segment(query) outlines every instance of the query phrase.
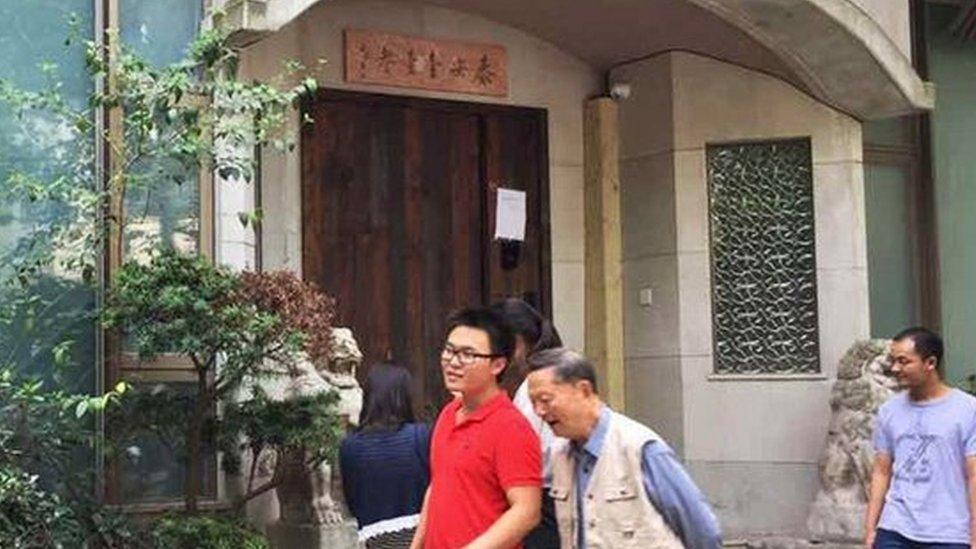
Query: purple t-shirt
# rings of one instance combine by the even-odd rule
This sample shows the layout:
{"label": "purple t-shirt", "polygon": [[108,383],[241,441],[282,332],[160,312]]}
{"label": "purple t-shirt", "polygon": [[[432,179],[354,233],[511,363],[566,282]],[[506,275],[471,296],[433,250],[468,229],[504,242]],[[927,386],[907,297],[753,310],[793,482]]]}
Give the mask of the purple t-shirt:
{"label": "purple t-shirt", "polygon": [[947,395],[931,401],[912,402],[905,391],[893,397],[879,409],[873,438],[876,451],[890,454],[893,459],[893,472],[878,528],[894,531],[910,539],[923,542],[968,544],[970,540],[968,493],[965,466],[966,457],[976,455],[976,398],[954,388]]}

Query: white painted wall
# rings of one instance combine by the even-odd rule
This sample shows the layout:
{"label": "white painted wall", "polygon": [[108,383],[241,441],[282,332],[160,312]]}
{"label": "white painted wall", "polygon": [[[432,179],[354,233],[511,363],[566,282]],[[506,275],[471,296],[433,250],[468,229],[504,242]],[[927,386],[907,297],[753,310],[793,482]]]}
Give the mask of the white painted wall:
{"label": "white painted wall", "polygon": [[[621,175],[624,206],[625,339],[629,411],[672,440],[713,502],[728,532],[800,531],[815,490],[816,466],[826,433],[829,388],[841,355],[856,340],[869,336],[860,124],[775,78],[693,54],[673,52],[615,69],[611,80],[632,83],[633,97],[621,105],[622,165]],[[782,381],[713,379],[710,280],[705,147],[710,143],[807,136],[812,138],[822,377]],[[654,305],[642,308],[636,301],[641,287],[653,287]]]}
{"label": "white painted wall", "polygon": [[[673,88],[671,80],[671,55],[662,55],[616,69],[612,74],[614,80],[629,83],[632,88],[631,98],[620,103],[621,202],[623,243],[623,269],[624,350],[626,397],[629,413],[653,427],[681,454],[684,437],[683,391],[681,377],[676,243],[677,233],[675,204],[673,146]],[[642,289],[651,289],[651,306],[640,306],[639,295]]]}
{"label": "white painted wall", "polygon": [[240,220],[240,214],[252,213],[255,209],[255,189],[253,184],[240,178],[227,179],[220,177],[215,171],[213,175],[214,185],[214,259],[217,264],[226,266],[235,271],[255,271],[257,256],[256,236],[253,225],[244,226]]}

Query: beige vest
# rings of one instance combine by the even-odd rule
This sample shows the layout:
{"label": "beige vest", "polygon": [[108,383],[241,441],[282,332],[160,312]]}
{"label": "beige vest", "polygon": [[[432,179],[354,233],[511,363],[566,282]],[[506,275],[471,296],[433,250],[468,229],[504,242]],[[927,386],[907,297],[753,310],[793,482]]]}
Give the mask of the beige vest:
{"label": "beige vest", "polygon": [[[661,438],[652,430],[616,412],[612,412],[604,444],[587,487],[583,505],[585,518],[585,538],[587,549],[615,549],[626,548],[657,549],[684,549],[683,544],[667,524],[648,498],[642,483],[641,455],[645,443]],[[553,448],[553,481],[550,493],[555,503],[562,549],[577,549],[577,533],[578,521],[575,488],[575,460],[569,443],[562,440],[560,445]]]}

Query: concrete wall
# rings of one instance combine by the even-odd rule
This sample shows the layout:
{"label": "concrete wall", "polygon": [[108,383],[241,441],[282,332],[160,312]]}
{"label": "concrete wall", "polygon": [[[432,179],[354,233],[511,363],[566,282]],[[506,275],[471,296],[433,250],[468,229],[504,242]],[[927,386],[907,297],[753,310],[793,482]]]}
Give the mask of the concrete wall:
{"label": "concrete wall", "polygon": [[[816,466],[827,430],[829,387],[842,352],[857,339],[867,337],[869,325],[860,124],[774,78],[692,54],[673,52],[624,66],[612,72],[612,81],[631,83],[634,95],[621,105],[621,174],[624,236],[625,342],[629,412],[662,432],[680,451],[695,478],[711,499],[727,534],[801,531],[816,485]],[[705,145],[712,143],[804,136],[812,137],[822,375],[773,381],[747,378],[719,379],[713,375]],[[638,303],[640,288],[652,288],[654,302],[648,307]]]}
{"label": "concrete wall", "polygon": [[[313,68],[321,58],[327,61],[317,76],[325,87],[466,101],[478,101],[544,108],[548,110],[549,132],[551,233],[552,237],[553,308],[556,324],[568,345],[581,349],[583,345],[583,230],[582,203],[583,159],[583,100],[602,91],[600,75],[584,63],[527,34],[472,15],[417,3],[362,0],[332,0],[318,3],[282,30],[245,50],[242,59],[242,72],[245,77],[266,78],[280,70],[282,60],[294,58]],[[509,57],[510,93],[505,99],[374,86],[353,86],[343,83],[342,31],[347,27],[389,31],[409,35],[497,43],[505,46]],[[285,155],[265,154],[262,193],[265,216],[263,265],[266,269],[283,268],[301,270],[300,152]]]}
{"label": "concrete wall", "polygon": [[908,59],[912,60],[911,42],[910,0],[851,0],[851,2],[859,7],[880,25],[895,45]]}
{"label": "concrete wall", "polygon": [[[621,201],[623,244],[623,267],[624,353],[628,411],[653,426],[680,453],[684,443],[684,418],[678,311],[677,231],[673,139],[673,88],[671,78],[671,55],[661,55],[642,62],[625,66],[613,72],[613,80],[631,83],[633,96],[620,104]],[[650,288],[652,302],[650,306],[639,305],[639,291]]]}

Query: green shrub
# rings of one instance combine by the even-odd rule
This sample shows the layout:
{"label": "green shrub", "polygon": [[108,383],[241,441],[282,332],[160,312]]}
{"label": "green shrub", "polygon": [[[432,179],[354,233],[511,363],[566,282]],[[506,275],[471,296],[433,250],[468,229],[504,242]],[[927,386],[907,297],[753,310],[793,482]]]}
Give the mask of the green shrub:
{"label": "green shrub", "polygon": [[154,528],[152,534],[153,544],[156,549],[267,549],[269,545],[264,537],[241,522],[223,518],[203,516],[172,516],[161,519]]}
{"label": "green shrub", "polygon": [[[202,493],[206,446],[217,441],[227,453],[224,463],[232,475],[239,472],[236,446],[242,434],[248,436],[243,444],[257,460],[263,450],[307,448],[309,467],[315,467],[336,451],[342,432],[336,408],[337,394],[277,404],[260,395],[245,403],[237,403],[241,392],[258,380],[288,375],[302,355],[324,362],[328,359],[334,300],[292,273],[236,274],[201,257],[167,250],[156,253],[148,264],[130,260],[119,269],[103,315],[106,326],[123,330],[143,359],[175,352],[188,358],[195,368],[196,380],[191,401],[164,390],[134,393],[128,399],[135,409],[116,408],[121,417],[109,417],[110,423],[136,427],[123,435],[147,430],[171,442],[188,464],[184,495],[184,510],[195,513]],[[275,487],[280,478],[255,488],[253,473],[248,478],[247,490],[235,504],[240,509],[248,500]],[[215,411],[223,408],[228,418],[223,422]],[[117,437],[114,443],[125,447],[129,442]]]}
{"label": "green shrub", "polygon": [[68,547],[76,547],[85,537],[82,526],[76,518],[73,509],[56,495],[44,492],[37,485],[37,477],[26,473],[12,466],[4,465],[0,467],[0,540],[3,540],[3,547],[41,549]]}
{"label": "green shrub", "polygon": [[93,413],[114,408],[126,390],[124,383],[100,397],[67,392],[41,380],[16,375],[10,368],[0,366],[0,547],[31,548],[82,547],[86,541],[108,549],[131,548],[134,534],[123,516],[103,506],[95,495],[95,470],[90,466],[97,451],[94,442],[96,435]]}

